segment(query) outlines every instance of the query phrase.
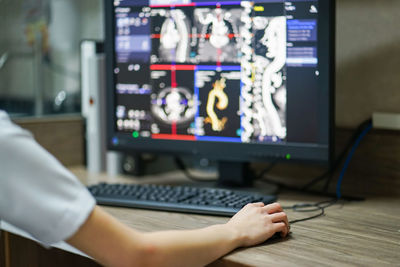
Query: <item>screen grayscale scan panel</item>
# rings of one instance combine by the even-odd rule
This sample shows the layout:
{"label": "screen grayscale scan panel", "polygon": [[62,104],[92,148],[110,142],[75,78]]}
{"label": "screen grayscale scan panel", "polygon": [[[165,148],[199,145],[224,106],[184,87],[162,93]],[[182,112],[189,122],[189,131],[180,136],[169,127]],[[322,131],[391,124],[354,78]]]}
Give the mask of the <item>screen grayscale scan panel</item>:
{"label": "screen grayscale scan panel", "polygon": [[200,141],[213,141],[247,143],[285,143],[290,142],[321,143],[318,121],[319,108],[318,103],[319,92],[318,85],[319,72],[318,65],[318,1],[272,1],[193,1],[187,0],[165,1],[160,0],[142,1],[120,1],[114,0],[115,33],[115,56],[114,81],[116,93],[115,106],[115,125],[117,133],[130,133],[136,138]]}

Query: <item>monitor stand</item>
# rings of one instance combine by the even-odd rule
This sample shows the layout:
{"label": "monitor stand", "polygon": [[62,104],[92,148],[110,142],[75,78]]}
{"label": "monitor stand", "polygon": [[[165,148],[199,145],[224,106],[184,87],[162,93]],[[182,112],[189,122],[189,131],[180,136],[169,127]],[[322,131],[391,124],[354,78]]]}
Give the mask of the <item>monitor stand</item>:
{"label": "monitor stand", "polygon": [[253,171],[252,171],[248,162],[237,162],[223,161],[219,161],[218,164],[219,177],[217,183],[217,187],[250,191],[259,193],[264,194],[272,195],[277,194],[278,189],[276,185],[269,184],[262,182],[256,180],[256,176]]}
{"label": "monitor stand", "polygon": [[233,187],[251,187],[255,178],[254,174],[249,167],[249,163],[243,162],[238,162],[218,161],[218,170],[219,174],[218,185],[224,187],[222,186]]}

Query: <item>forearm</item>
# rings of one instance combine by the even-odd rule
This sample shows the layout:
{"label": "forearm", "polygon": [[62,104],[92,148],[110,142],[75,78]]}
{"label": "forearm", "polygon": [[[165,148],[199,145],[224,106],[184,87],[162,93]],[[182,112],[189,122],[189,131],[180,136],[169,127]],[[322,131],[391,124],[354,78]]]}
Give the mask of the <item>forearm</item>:
{"label": "forearm", "polygon": [[282,211],[282,207],[277,203],[265,206],[263,203],[248,204],[224,225],[216,225],[201,229],[188,231],[172,231],[153,233],[143,235],[147,248],[146,255],[155,254],[147,259],[152,260],[150,265],[159,266],[203,266],[215,260],[238,247],[255,245],[265,241],[278,231],[283,238],[289,233],[289,224],[286,214]]}
{"label": "forearm", "polygon": [[100,208],[96,207],[86,222],[67,242],[95,259],[104,265],[109,266],[203,266],[215,260],[241,245],[241,239],[238,232],[227,225],[216,225],[201,229],[184,231],[168,231],[149,233],[140,233],[124,225],[109,215]]}
{"label": "forearm", "polygon": [[85,223],[67,242],[91,256],[106,266],[203,266],[215,260],[236,248],[242,246],[250,246],[258,244],[268,239],[276,232],[280,232],[283,237],[289,233],[289,226],[287,217],[278,203],[265,206],[262,202],[247,205],[225,224],[211,226],[203,229],[182,231],[169,231],[149,233],[140,233],[124,225],[100,209],[96,207]]}
{"label": "forearm", "polygon": [[203,266],[214,261],[229,252],[240,246],[242,242],[240,235],[232,228],[225,224],[223,225],[216,225],[201,229],[184,231],[170,231],[150,233],[144,234],[144,242],[146,243],[148,259],[151,261],[149,265],[158,266]]}
{"label": "forearm", "polygon": [[[65,241],[90,256],[103,265],[108,266],[140,266],[138,259],[140,259],[139,242],[141,234],[121,223],[97,206],[96,206],[87,220],[73,236]],[[133,265],[135,261],[139,264]]]}

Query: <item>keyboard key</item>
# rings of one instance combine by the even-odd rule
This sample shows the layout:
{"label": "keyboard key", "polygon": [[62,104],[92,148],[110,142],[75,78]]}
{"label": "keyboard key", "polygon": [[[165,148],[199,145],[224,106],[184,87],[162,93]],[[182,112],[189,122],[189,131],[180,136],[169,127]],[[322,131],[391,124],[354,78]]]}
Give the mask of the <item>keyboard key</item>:
{"label": "keyboard key", "polygon": [[156,185],[111,184],[102,183],[87,187],[91,193],[95,198],[98,204],[104,205],[151,209],[173,211],[191,213],[197,213],[215,215],[232,216],[244,206],[248,203],[253,203],[262,201],[266,204],[274,202],[277,197],[270,195],[262,195],[252,192],[248,192],[214,188],[204,188],[184,186]]}

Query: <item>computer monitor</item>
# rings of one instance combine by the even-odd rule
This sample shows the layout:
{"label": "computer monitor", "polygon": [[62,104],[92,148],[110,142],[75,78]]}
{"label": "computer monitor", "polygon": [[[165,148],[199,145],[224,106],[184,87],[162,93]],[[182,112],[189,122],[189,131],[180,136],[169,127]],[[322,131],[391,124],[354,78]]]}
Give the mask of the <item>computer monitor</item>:
{"label": "computer monitor", "polygon": [[198,0],[115,0],[105,1],[106,21],[107,90],[107,106],[108,148],[113,150],[191,155],[217,160],[220,164],[220,177],[224,182],[245,183],[251,181],[247,174],[246,163],[257,161],[287,161],[314,162],[330,165],[333,154],[334,104],[334,0],[291,0],[220,1]]}

